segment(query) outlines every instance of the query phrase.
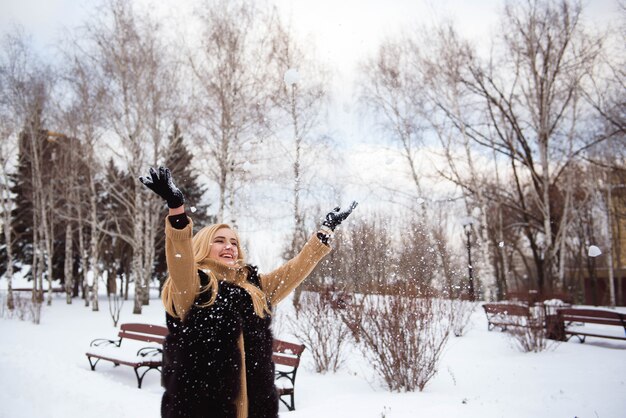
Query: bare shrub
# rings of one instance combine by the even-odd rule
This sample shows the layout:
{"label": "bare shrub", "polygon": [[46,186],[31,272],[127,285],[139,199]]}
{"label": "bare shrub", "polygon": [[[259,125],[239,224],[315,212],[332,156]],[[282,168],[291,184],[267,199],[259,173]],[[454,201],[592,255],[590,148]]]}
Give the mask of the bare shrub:
{"label": "bare shrub", "polygon": [[550,347],[555,342],[547,338],[547,334],[545,326],[545,311],[541,306],[537,305],[529,308],[529,315],[525,318],[518,318],[519,326],[514,326],[507,329],[508,334],[510,335],[515,346],[523,352],[540,352]]}
{"label": "bare shrub", "polygon": [[34,324],[39,324],[41,319],[41,311],[42,303],[37,300],[37,301],[27,303],[27,307],[31,320]]}
{"label": "bare shrub", "polygon": [[124,300],[116,292],[108,294],[108,300],[109,312],[111,317],[113,321],[113,326],[116,327],[119,321],[120,314],[124,303]]}
{"label": "bare shrub", "polygon": [[312,290],[328,282],[329,278],[346,291],[364,293],[380,293],[385,286],[391,276],[397,276],[397,268],[396,257],[391,250],[394,246],[392,237],[388,232],[388,222],[381,216],[374,216],[369,218],[355,219],[349,228],[338,230],[332,245],[334,249],[323,262],[319,264],[304,284],[306,290]]}
{"label": "bare shrub", "polygon": [[354,340],[358,345],[361,341],[361,327],[363,319],[363,315],[366,298],[364,297],[353,297],[351,303],[341,309],[336,311],[340,316],[343,322],[349,330]]}
{"label": "bare shrub", "polygon": [[[351,329],[356,329],[363,353],[370,361],[375,371],[383,380],[391,391],[413,391],[417,388],[421,391],[436,373],[438,364],[451,330],[450,304],[441,299],[430,297],[396,296],[368,296],[351,305],[347,310],[357,310],[343,315],[352,321]],[[359,321],[357,327],[355,321]]]}
{"label": "bare shrub", "polygon": [[13,309],[6,309],[6,304],[3,297],[0,301],[1,306],[0,309],[0,318],[12,319],[16,318],[22,321],[31,321],[36,324],[40,324],[41,312],[41,301],[36,298],[36,301],[31,300],[34,299],[30,296],[24,297],[21,292],[13,292],[13,299],[14,305]]}
{"label": "bare shrub", "polygon": [[19,292],[15,294],[14,301],[15,307],[12,313],[12,317],[16,317],[20,320],[31,320],[30,314],[31,315],[30,307],[33,303],[32,298],[28,297],[23,297]]}
{"label": "bare shrub", "polygon": [[448,301],[450,305],[450,320],[453,334],[457,337],[463,336],[470,322],[471,316],[475,310],[476,304],[470,301],[459,299],[453,299]]}
{"label": "bare shrub", "polygon": [[350,333],[337,311],[335,301],[336,293],[329,288],[318,292],[303,292],[295,318],[290,316],[287,320],[293,335],[305,344],[311,353],[315,364],[316,373],[336,372],[342,364],[344,359],[344,349]]}

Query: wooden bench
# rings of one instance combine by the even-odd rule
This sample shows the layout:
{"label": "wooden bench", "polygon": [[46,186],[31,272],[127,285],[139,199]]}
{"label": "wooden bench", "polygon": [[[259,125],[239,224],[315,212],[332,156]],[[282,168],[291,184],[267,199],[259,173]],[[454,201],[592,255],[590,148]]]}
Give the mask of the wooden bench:
{"label": "wooden bench", "polygon": [[[134,324],[130,323],[121,325],[117,340],[101,339],[92,340],[89,347],[95,347],[86,353],[92,370],[95,370],[96,364],[101,360],[111,361],[117,366],[121,364],[133,367],[138,381],[138,388],[141,388],[143,378],[147,372],[154,369],[161,372],[162,362],[162,344],[168,332],[167,328],[163,326],[144,324]],[[277,367],[275,374],[275,379],[280,382],[287,381],[287,386],[277,386],[279,400],[291,411],[295,410],[294,389],[296,374],[305,346],[275,339],[273,343],[273,354],[272,359]],[[158,344],[158,346],[141,347],[134,355],[118,350],[121,346],[124,339],[135,340]],[[140,374],[139,369],[144,367],[147,369]],[[283,398],[288,396],[288,400]]]}
{"label": "wooden bench", "polygon": [[[273,345],[273,354],[272,359],[277,367],[275,373],[275,381],[282,381],[283,378],[288,382],[286,387],[277,386],[277,390],[280,401],[291,411],[295,410],[295,403],[294,396],[296,373],[299,366],[301,356],[306,346],[275,339]],[[283,398],[288,396],[288,400]]]}
{"label": "wooden bench", "polygon": [[[90,349],[86,354],[93,372],[97,364],[101,360],[112,361],[116,367],[121,364],[133,367],[138,381],[138,388],[141,388],[143,378],[147,372],[154,369],[160,372],[162,364],[162,344],[168,332],[167,328],[163,326],[133,323],[121,324],[121,326],[118,334],[119,340],[97,339],[90,342]],[[135,352],[124,351],[121,347],[123,340],[133,340],[158,344],[149,346],[141,347]],[[145,368],[140,374],[139,370]]]}
{"label": "wooden bench", "polygon": [[508,326],[516,327],[523,327],[528,326],[528,320],[530,313],[528,306],[518,304],[506,303],[486,303],[482,305],[486,315],[488,323],[488,332],[498,326],[504,332]]}
{"label": "wooden bench", "polygon": [[[614,311],[593,309],[569,308],[564,309],[558,309],[557,314],[558,318],[563,327],[566,341],[573,336],[577,337],[582,344],[587,336],[613,339],[626,340],[626,314]],[[614,326],[620,327],[624,332],[619,334],[601,333],[602,329],[585,329],[575,328],[580,324],[594,324]]]}

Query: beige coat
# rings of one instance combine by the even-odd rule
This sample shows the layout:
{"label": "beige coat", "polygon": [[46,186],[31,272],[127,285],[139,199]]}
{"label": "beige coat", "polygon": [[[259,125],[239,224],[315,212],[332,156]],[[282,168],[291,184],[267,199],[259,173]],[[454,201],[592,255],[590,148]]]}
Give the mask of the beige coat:
{"label": "beige coat", "polygon": [[[168,270],[172,283],[172,297],[176,311],[180,316],[182,321],[193,304],[199,288],[199,279],[196,266],[193,259],[192,238],[193,223],[191,222],[183,229],[174,229],[166,219],[165,225],[166,241],[166,255]],[[331,251],[330,247],[324,244],[314,235],[309,240],[298,255],[277,269],[267,274],[260,274],[261,288],[267,296],[270,304],[274,307],[294,290],[311,272],[318,263]],[[238,418],[247,418],[247,411],[248,407],[245,362],[245,351],[243,333],[239,337],[239,345],[242,358],[241,383],[240,397],[237,401],[238,407]]]}

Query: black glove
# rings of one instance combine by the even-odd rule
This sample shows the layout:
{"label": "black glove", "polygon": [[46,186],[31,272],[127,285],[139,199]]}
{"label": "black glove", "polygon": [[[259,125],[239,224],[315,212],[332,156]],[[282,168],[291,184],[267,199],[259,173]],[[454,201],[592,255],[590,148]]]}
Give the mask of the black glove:
{"label": "black glove", "polygon": [[165,200],[166,200],[169,208],[177,208],[183,205],[185,201],[183,194],[175,185],[171,177],[171,173],[169,169],[165,167],[159,167],[158,175],[154,168],[150,168],[150,178],[146,177],[139,177],[139,179],[143,184]]}
{"label": "black glove", "polygon": [[322,225],[326,227],[332,231],[339,225],[350,215],[352,211],[358,204],[356,201],[353,201],[350,206],[348,210],[341,212],[339,205],[326,215],[325,219],[322,224]]}

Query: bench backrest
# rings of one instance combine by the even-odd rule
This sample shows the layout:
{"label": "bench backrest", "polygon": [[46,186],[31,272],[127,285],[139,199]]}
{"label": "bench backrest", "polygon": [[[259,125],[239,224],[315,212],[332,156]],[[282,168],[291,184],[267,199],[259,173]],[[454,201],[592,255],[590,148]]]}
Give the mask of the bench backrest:
{"label": "bench backrest", "polygon": [[580,322],[601,324],[610,325],[625,326],[626,315],[614,311],[590,309],[568,308],[560,309],[556,312],[561,320],[567,322]]}
{"label": "bench backrest", "polygon": [[487,303],[482,305],[486,313],[491,314],[503,314],[511,316],[529,316],[529,308],[525,306],[521,305],[513,304],[503,304]]}
{"label": "bench backrest", "polygon": [[134,323],[126,323],[121,325],[118,335],[121,338],[131,339],[148,342],[152,342],[162,344],[164,341],[165,337],[168,333],[168,329],[166,327],[157,325]]}
{"label": "bench backrest", "polygon": [[280,340],[274,339],[273,344],[273,354],[272,358],[275,364],[278,364],[292,367],[297,368],[299,365],[301,355],[305,348],[305,346],[284,341]]}
{"label": "bench backrest", "polygon": [[[165,338],[168,334],[168,330],[166,327],[157,325],[136,323],[125,323],[120,326],[120,331],[118,337],[148,342],[163,343]],[[273,359],[274,363],[297,368],[299,365],[301,355],[306,346],[275,339],[273,341]]]}

